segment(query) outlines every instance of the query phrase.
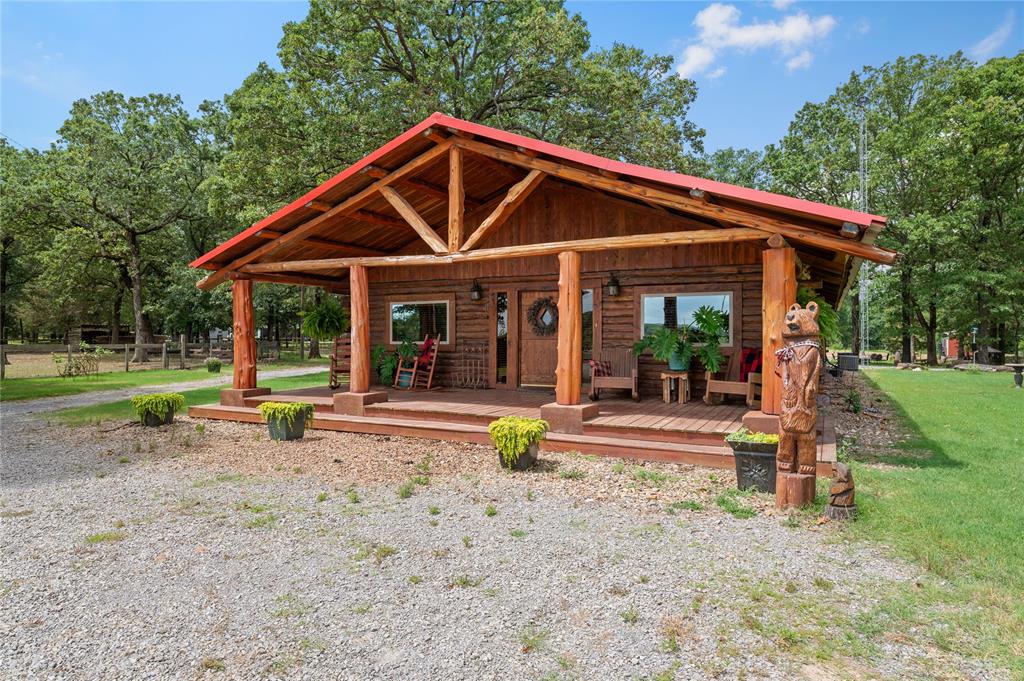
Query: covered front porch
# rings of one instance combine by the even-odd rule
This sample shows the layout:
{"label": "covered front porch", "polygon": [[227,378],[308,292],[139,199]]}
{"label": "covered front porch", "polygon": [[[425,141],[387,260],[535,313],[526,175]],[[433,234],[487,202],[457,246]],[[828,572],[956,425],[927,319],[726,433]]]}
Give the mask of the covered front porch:
{"label": "covered front porch", "polygon": [[[313,404],[316,411],[311,427],[322,429],[488,443],[487,424],[503,416],[539,417],[543,406],[553,401],[552,391],[542,390],[445,389],[421,392],[375,387],[387,395],[387,400],[367,405],[362,416],[335,412],[335,396],[347,393],[347,385],[335,390],[323,386],[248,397],[241,406],[207,405],[189,409],[192,416],[260,423],[257,407],[261,401],[301,401]],[[584,419],[581,433],[549,433],[541,449],[674,462],[728,468],[733,466],[731,449],[722,442],[725,435],[740,428],[749,408],[736,404],[709,405],[700,400],[684,403],[647,400],[638,403],[625,396],[610,396],[600,399],[598,414]],[[829,417],[818,418],[818,463],[821,474],[828,474],[836,458],[834,426]]]}

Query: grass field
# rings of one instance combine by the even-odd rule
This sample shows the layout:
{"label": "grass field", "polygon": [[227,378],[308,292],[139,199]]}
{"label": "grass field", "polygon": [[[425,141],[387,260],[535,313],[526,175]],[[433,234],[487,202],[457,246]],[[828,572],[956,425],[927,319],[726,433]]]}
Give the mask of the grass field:
{"label": "grass field", "polygon": [[[128,372],[119,371],[78,378],[42,377],[4,379],[0,384],[0,401],[11,401],[70,395],[103,390],[110,390],[173,383],[185,382],[216,378],[219,374],[211,374],[203,367],[189,369],[157,369]],[[302,363],[285,358],[281,361],[259,365],[262,370],[282,369],[306,366],[327,365],[328,359],[308,360]],[[230,381],[231,365],[224,365],[221,375],[226,381]]]}
{"label": "grass field", "polygon": [[[56,411],[52,416],[55,420],[71,425],[80,425],[114,419],[127,420],[135,418],[128,399],[120,401]],[[319,372],[314,374],[263,380],[259,381],[259,386],[280,390],[325,385],[327,381],[327,372]],[[215,386],[180,392],[186,399],[186,407],[219,401],[220,390],[225,386]]]}
{"label": "grass field", "polygon": [[[913,437],[876,463],[854,464],[858,504],[862,514],[849,531],[862,538],[881,541],[949,582],[950,588],[918,596],[951,606],[948,611],[948,645],[968,644],[982,655],[1007,663],[1016,677],[1024,679],[1024,454],[1024,391],[1014,389],[1011,374],[971,373],[948,371],[915,372],[876,370],[867,372],[870,381],[888,395],[913,431]],[[970,637],[971,641],[958,640],[959,635]],[[856,461],[856,444],[850,453]]]}

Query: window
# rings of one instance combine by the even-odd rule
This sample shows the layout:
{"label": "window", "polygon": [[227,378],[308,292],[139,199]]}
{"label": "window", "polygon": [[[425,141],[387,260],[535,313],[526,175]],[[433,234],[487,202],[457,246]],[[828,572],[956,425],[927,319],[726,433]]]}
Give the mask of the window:
{"label": "window", "polygon": [[667,292],[646,294],[641,297],[642,331],[645,336],[652,333],[659,327],[677,328],[681,326],[693,323],[693,313],[699,308],[706,305],[725,313],[727,320],[727,328],[723,336],[721,344],[726,347],[732,346],[732,292],[698,293]]}
{"label": "window", "polygon": [[498,384],[507,384],[508,378],[508,292],[498,292],[496,296],[496,375],[495,379]]}
{"label": "window", "polygon": [[583,359],[588,360],[592,358],[593,354],[594,326],[594,293],[593,289],[583,289],[582,294],[582,345]]}
{"label": "window", "polygon": [[414,342],[421,342],[426,335],[436,336],[440,334],[440,344],[449,343],[449,300],[439,301],[389,302],[390,326],[390,343],[397,344],[407,340]]}

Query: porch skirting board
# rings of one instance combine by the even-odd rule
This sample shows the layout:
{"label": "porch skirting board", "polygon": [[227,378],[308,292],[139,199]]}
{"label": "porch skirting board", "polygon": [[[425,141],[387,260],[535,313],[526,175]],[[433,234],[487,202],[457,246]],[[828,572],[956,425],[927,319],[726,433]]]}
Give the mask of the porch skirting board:
{"label": "porch skirting board", "polygon": [[[679,442],[668,442],[638,439],[634,432],[622,437],[600,436],[552,432],[539,444],[542,451],[574,451],[586,454],[706,466],[718,468],[733,468],[732,450],[726,446]],[[338,414],[317,411],[307,428],[371,434],[397,435],[449,441],[458,441],[489,445],[491,441],[485,425],[431,420]],[[189,407],[189,417],[261,423],[262,419],[257,408],[211,404]],[[818,461],[818,474],[824,476],[832,475],[832,462]]]}
{"label": "porch skirting board", "polygon": [[229,388],[220,391],[220,404],[228,406],[244,407],[247,399],[271,394],[271,388],[261,388],[239,389]]}

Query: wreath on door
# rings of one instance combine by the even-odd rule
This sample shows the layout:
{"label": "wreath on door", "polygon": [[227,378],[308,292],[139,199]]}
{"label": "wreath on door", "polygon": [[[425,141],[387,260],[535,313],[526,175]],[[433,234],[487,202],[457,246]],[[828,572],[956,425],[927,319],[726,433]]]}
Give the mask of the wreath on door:
{"label": "wreath on door", "polygon": [[531,305],[528,311],[527,318],[528,323],[535,334],[539,336],[549,336],[557,333],[558,317],[557,303],[553,297],[547,296],[535,300]]}

